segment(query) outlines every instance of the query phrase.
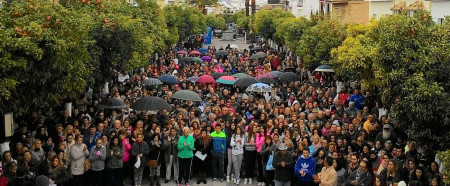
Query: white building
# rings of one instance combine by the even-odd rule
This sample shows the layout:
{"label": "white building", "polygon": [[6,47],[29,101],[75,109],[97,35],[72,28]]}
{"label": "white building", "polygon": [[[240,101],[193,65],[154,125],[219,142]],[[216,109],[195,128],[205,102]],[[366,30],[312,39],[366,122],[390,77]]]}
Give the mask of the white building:
{"label": "white building", "polygon": [[439,24],[443,24],[443,22],[445,18],[445,16],[450,16],[450,0],[426,0],[431,2],[431,14],[433,21],[434,21]]}

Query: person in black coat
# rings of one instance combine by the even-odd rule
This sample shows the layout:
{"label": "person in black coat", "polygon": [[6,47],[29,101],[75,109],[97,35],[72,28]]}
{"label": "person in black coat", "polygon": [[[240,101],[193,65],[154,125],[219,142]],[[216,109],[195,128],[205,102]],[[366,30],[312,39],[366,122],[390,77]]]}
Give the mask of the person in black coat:
{"label": "person in black coat", "polygon": [[211,136],[207,134],[207,132],[205,128],[204,127],[201,131],[200,135],[195,138],[194,146],[196,150],[202,154],[202,155],[206,155],[206,158],[204,159],[203,160],[196,156],[194,156],[194,161],[193,165],[195,170],[198,170],[199,177],[198,178],[197,184],[200,184],[202,181],[205,185],[207,183],[206,179],[207,173],[208,168],[205,167],[210,167],[209,163],[209,159],[211,156],[211,140],[212,142]]}
{"label": "person in black coat", "polygon": [[278,152],[276,152],[273,158],[273,166],[275,169],[275,177],[274,175],[275,181],[275,185],[290,185],[290,183],[292,179],[293,171],[292,171],[295,164],[294,160],[291,153],[287,153],[287,149],[285,145],[286,144],[280,144],[278,148]]}
{"label": "person in black coat", "polygon": [[150,138],[149,144],[150,148],[150,152],[147,159],[150,161],[155,160],[156,160],[157,163],[155,167],[150,166],[150,185],[152,186],[156,183],[157,186],[159,186],[161,185],[159,181],[160,173],[161,172],[160,170],[162,162],[163,157],[161,155],[161,147],[160,134],[158,133],[154,133]]}

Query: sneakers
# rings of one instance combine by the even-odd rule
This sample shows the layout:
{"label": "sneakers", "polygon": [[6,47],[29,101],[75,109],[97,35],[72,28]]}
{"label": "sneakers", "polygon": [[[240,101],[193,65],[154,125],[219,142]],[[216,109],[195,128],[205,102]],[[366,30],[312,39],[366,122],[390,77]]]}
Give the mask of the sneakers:
{"label": "sneakers", "polygon": [[217,178],[213,178],[213,181],[217,181]]}
{"label": "sneakers", "polygon": [[226,182],[229,183],[230,181],[230,176],[226,176]]}
{"label": "sneakers", "polygon": [[185,186],[190,186],[190,184],[188,183],[186,183]]}
{"label": "sneakers", "polygon": [[240,183],[240,178],[236,179],[236,184],[239,185]]}
{"label": "sneakers", "polygon": [[245,177],[244,182],[243,184],[247,184],[248,183],[248,179],[246,178]]}
{"label": "sneakers", "polygon": [[256,185],[261,186],[261,182],[257,182],[259,183]]}
{"label": "sneakers", "polygon": [[178,183],[177,186],[181,186],[182,185]]}
{"label": "sneakers", "polygon": [[248,184],[250,184],[251,186],[252,182],[252,178],[250,178],[248,182]]}
{"label": "sneakers", "polygon": [[236,184],[236,180],[237,179],[233,178],[233,184]]}
{"label": "sneakers", "polygon": [[225,180],[222,178],[220,178],[220,182],[223,182]]}

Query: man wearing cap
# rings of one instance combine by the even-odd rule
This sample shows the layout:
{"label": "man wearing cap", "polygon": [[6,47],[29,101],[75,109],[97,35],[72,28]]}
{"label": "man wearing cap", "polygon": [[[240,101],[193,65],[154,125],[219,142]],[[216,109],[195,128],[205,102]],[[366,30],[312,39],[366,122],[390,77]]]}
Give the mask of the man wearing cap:
{"label": "man wearing cap", "polygon": [[278,149],[279,151],[275,153],[275,154],[273,158],[273,166],[275,169],[275,186],[290,186],[291,184],[292,176],[292,172],[291,172],[294,165],[293,157],[292,157],[291,153],[285,153],[287,152],[287,148],[285,144],[283,143],[279,145]]}

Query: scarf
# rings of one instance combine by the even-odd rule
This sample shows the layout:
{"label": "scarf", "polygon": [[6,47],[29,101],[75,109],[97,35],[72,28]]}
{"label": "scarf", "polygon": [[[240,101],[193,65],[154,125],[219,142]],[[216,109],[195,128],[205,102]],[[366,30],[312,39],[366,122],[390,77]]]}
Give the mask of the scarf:
{"label": "scarf", "polygon": [[203,150],[207,148],[212,139],[211,136],[207,135],[205,136],[207,137],[204,137],[200,135],[198,137],[199,141],[200,139],[203,143]]}

